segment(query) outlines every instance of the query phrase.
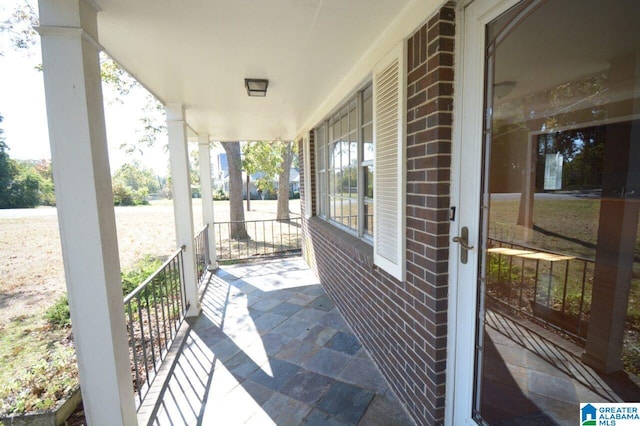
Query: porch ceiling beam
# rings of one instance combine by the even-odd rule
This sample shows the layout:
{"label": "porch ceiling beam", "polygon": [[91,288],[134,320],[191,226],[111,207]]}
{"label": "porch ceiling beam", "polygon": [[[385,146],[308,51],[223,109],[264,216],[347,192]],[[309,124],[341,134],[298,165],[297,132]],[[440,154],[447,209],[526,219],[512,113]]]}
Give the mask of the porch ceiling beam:
{"label": "porch ceiling beam", "polygon": [[83,401],[88,424],[135,425],[136,420],[120,275],[120,267],[102,97],[97,36],[96,11],[92,2],[81,0],[39,0],[41,39],[47,112],[62,250]]}

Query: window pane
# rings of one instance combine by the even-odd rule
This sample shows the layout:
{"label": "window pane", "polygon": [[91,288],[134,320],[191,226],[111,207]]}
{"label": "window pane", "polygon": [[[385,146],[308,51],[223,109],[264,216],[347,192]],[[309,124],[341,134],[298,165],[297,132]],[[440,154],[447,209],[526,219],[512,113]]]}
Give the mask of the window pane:
{"label": "window pane", "polygon": [[[592,383],[574,375],[581,370],[581,377],[599,378],[592,366],[636,382],[640,363],[639,315],[640,277],[639,193],[640,185],[640,104],[638,56],[640,49],[640,2],[594,2],[588,7],[575,8],[567,2],[541,2],[534,10],[513,9],[488,25],[490,37],[486,60],[493,67],[486,76],[487,109],[492,112],[485,123],[485,161],[483,173],[483,230],[480,255],[483,286],[478,291],[485,308],[478,312],[475,412],[480,424],[516,424],[523,419],[520,406],[503,402],[523,395],[527,405],[537,407],[535,417],[551,424],[575,424],[575,414],[557,410],[546,403],[553,392],[547,385],[532,393],[529,381],[501,379],[514,367],[509,358],[516,351],[541,361],[535,365],[527,363],[517,376],[530,378],[544,371],[553,371],[553,380],[577,395],[590,395],[590,402],[637,401],[640,390],[636,385],[631,393],[621,392],[617,386],[607,387],[606,396],[593,391]],[[563,368],[530,338],[521,339],[510,333],[507,339],[494,328],[499,321],[501,329],[516,326],[528,334],[543,322],[554,328],[554,337],[565,342],[552,344],[562,357],[573,358],[570,367]],[[573,39],[571,29],[588,23],[594,28]],[[529,42],[541,37],[554,42],[547,45]],[[541,52],[551,61],[535,61]],[[599,418],[582,424],[602,423]]]}
{"label": "window pane", "polygon": [[365,196],[370,199],[373,199],[374,195],[373,193],[374,173],[374,166],[368,166],[364,168],[365,174],[364,172],[365,183],[364,181],[365,187]]}
{"label": "window pane", "polygon": [[364,212],[365,220],[364,227],[365,233],[369,235],[373,235],[374,229],[374,220],[373,211],[374,213],[373,205],[365,202],[364,207]]}
{"label": "window pane", "polygon": [[347,135],[349,131],[348,114],[348,110],[344,109],[341,114],[341,129],[340,136],[342,136]]}
{"label": "window pane", "polygon": [[341,167],[341,142],[337,142],[332,145],[332,163],[331,165],[333,168],[337,168]]}
{"label": "window pane", "polygon": [[357,127],[357,114],[356,109],[357,103],[355,99],[351,102],[351,103],[349,111],[349,130],[352,131],[356,129]]}
{"label": "window pane", "polygon": [[363,161],[373,161],[374,157],[373,129],[372,123],[367,125],[363,127]]}
{"label": "window pane", "polygon": [[349,147],[349,155],[350,159],[349,163],[350,167],[358,164],[358,146],[357,133],[358,132],[354,131],[350,134],[349,139],[350,142]]}
{"label": "window pane", "polygon": [[[362,123],[365,124],[371,122],[373,119],[373,108],[371,92],[371,86],[363,93],[363,102]],[[368,96],[366,95],[368,91]]]}

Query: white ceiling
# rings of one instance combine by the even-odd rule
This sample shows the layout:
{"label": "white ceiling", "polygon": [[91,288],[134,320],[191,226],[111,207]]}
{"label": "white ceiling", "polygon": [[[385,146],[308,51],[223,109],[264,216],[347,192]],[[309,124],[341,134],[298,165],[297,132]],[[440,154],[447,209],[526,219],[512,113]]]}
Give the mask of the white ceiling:
{"label": "white ceiling", "polygon": [[[329,93],[342,79],[391,22],[411,0],[96,0],[101,11],[98,15],[99,40],[105,50],[164,103],[181,103],[185,105],[187,122],[196,133],[209,133],[211,140],[292,140]],[[266,98],[247,97],[243,78],[269,78],[269,88]]]}
{"label": "white ceiling", "polygon": [[[608,99],[629,98],[632,92],[627,88],[635,86],[636,94],[640,87],[640,74],[637,70],[640,56],[640,26],[637,21],[640,14],[640,1],[564,0],[546,2],[529,14],[525,20],[511,30],[496,51],[494,83],[509,82],[515,83],[512,91],[500,101],[506,102],[555,88],[570,82],[577,82],[596,73],[608,73],[615,69],[617,76],[608,76]],[[566,90],[563,101],[568,105],[585,98],[585,93],[577,89],[571,98]],[[542,114],[547,106],[539,106]],[[619,72],[624,67],[629,68],[627,72]],[[575,108],[584,106],[576,103]],[[510,16],[505,13],[504,20]]]}

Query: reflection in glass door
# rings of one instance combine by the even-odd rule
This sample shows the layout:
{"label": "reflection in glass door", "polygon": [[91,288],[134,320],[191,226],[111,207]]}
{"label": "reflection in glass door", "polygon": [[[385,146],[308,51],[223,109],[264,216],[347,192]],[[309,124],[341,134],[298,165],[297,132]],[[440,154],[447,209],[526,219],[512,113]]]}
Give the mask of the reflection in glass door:
{"label": "reflection in glass door", "polygon": [[577,424],[580,402],[640,401],[639,375],[640,371],[640,240],[639,227],[640,191],[640,27],[635,20],[640,14],[640,2],[587,0],[523,1],[486,26],[486,112],[483,184],[482,255],[480,270],[474,418],[482,424]]}

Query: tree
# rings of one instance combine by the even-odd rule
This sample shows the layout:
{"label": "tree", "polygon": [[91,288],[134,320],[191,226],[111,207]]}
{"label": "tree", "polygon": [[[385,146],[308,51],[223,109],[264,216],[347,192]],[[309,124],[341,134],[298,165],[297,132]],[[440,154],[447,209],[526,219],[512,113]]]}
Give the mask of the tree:
{"label": "tree", "polygon": [[290,220],[289,211],[289,186],[291,165],[294,157],[293,148],[293,142],[290,141],[281,147],[282,157],[282,162],[280,168],[278,190],[277,215],[277,220]]}
{"label": "tree", "polygon": [[[0,128],[0,208],[9,208],[8,194],[8,190],[13,179],[14,172],[12,169],[12,164],[9,156],[7,152],[8,148],[5,142],[4,134],[4,130]],[[2,114],[0,115],[0,124],[3,120]]]}
{"label": "tree", "polygon": [[133,164],[124,164],[113,174],[113,183],[114,203],[117,205],[136,205],[147,204],[146,198],[148,194],[158,192],[160,188],[156,177],[151,169],[146,169],[139,164],[134,162]]}
{"label": "tree", "polygon": [[243,166],[247,173],[252,175],[256,175],[257,178],[255,182],[257,188],[263,192],[274,191],[273,181],[279,172],[282,160],[279,149],[275,147],[275,143],[267,141],[260,141],[248,143],[243,150],[244,155]]}
{"label": "tree", "polygon": [[[119,147],[127,153],[134,155],[143,155],[145,149],[153,146],[157,137],[166,133],[166,127],[164,115],[164,106],[133,77],[116,62],[105,53],[101,51],[100,56],[101,78],[103,85],[109,88],[109,92],[115,93],[115,102],[125,103],[126,97],[133,94],[144,95],[145,105],[142,109],[139,119],[142,127],[138,140],[134,143],[122,143]],[[26,0],[15,6],[11,16],[0,24],[0,32],[6,33],[14,50],[26,52],[27,56],[37,51],[40,39],[34,28],[39,27],[39,19],[36,7],[30,3],[36,3],[30,0]],[[42,64],[36,68],[42,69]],[[0,50],[0,55],[4,54]]]}
{"label": "tree", "polygon": [[243,164],[247,173],[253,174],[260,173],[259,177],[256,181],[256,186],[263,191],[272,191],[274,178],[278,175],[278,189],[277,220],[289,220],[289,190],[290,170],[294,155],[292,142],[287,143],[278,141],[261,141],[251,143],[246,146],[244,150],[245,156]]}
{"label": "tree", "polygon": [[230,238],[237,239],[248,239],[248,234],[246,230],[244,211],[242,200],[242,164],[240,142],[220,142],[227,155],[227,159],[229,172],[229,189],[230,211],[230,220],[231,224],[230,231]]}

